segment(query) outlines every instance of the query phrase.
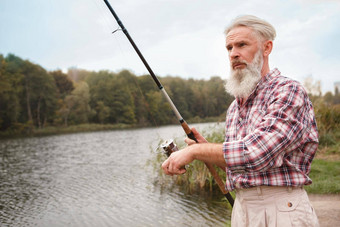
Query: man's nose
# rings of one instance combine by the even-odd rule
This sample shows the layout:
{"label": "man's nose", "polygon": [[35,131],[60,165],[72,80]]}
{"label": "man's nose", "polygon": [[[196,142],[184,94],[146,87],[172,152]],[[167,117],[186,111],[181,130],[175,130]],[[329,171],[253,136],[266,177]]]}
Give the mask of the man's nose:
{"label": "man's nose", "polygon": [[230,59],[232,60],[237,59],[241,56],[240,55],[237,49],[233,48],[229,53]]}

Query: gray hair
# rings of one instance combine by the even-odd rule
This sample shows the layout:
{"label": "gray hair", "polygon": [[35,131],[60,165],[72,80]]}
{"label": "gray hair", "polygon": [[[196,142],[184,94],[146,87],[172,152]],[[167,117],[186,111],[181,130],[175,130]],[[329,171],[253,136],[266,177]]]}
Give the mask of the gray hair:
{"label": "gray hair", "polygon": [[231,23],[225,30],[225,35],[227,35],[232,29],[236,27],[243,26],[250,28],[254,31],[257,38],[261,38],[265,40],[269,40],[273,41],[274,40],[276,36],[276,32],[274,27],[266,21],[255,16],[249,15],[245,15],[243,16],[239,16],[234,19]]}

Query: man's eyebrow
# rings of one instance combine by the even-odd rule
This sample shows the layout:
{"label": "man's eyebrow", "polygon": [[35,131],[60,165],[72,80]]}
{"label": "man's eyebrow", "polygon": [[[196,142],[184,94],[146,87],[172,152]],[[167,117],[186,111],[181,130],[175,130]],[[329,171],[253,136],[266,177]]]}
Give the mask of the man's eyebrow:
{"label": "man's eyebrow", "polygon": [[242,43],[249,43],[249,40],[247,39],[241,39],[234,42],[237,44]]}
{"label": "man's eyebrow", "polygon": [[237,40],[232,42],[228,42],[227,41],[226,46],[235,45],[242,43],[249,43],[249,40],[245,39],[239,39],[241,40]]}

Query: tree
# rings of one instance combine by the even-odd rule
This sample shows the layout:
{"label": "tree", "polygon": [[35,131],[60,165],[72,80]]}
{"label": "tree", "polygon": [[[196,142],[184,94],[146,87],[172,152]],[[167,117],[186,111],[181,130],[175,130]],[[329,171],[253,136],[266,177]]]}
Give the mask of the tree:
{"label": "tree", "polygon": [[195,100],[193,92],[191,87],[193,87],[188,83],[189,82],[178,77],[172,78],[174,77],[168,77],[163,80],[167,91],[172,100],[184,118],[188,118],[192,117],[192,112],[191,112],[193,104]]}
{"label": "tree", "polygon": [[169,103],[164,101],[163,95],[158,91],[151,91],[146,94],[146,96],[147,102],[149,106],[149,113],[148,118],[149,122],[150,122],[162,125],[167,124],[174,123],[175,119],[171,110]]}
{"label": "tree", "polygon": [[314,81],[314,79],[310,76],[306,78],[305,79],[303,83],[304,87],[306,90],[309,96],[313,99],[313,97],[320,97],[322,95],[321,86],[321,81]]}
{"label": "tree", "polygon": [[325,104],[330,105],[332,105],[334,102],[334,97],[332,93],[333,92],[328,92],[324,95],[323,99],[325,103]]}
{"label": "tree", "polygon": [[115,123],[121,123],[132,124],[136,123],[136,120],[134,108],[135,108],[134,101],[132,94],[128,87],[121,78],[118,77],[113,79],[110,83],[110,91],[112,95],[113,99],[110,105],[111,109],[111,116],[112,116]]}
{"label": "tree", "polygon": [[333,104],[340,104],[340,95],[338,87],[335,87],[335,93],[333,101]]}
{"label": "tree", "polygon": [[10,54],[5,58],[0,54],[0,130],[5,130],[10,127],[13,127],[13,125],[17,124],[20,114],[21,109],[19,96],[22,90],[22,86],[21,86],[20,82],[23,77],[19,69],[18,71],[15,65],[21,65],[21,59],[15,56]]}
{"label": "tree", "polygon": [[23,67],[23,72],[24,78],[23,82],[25,90],[26,102],[28,121],[40,128],[49,120],[52,119],[56,109],[55,110],[57,100],[56,97],[56,87],[54,79],[47,71],[40,66],[32,63],[25,59]]}
{"label": "tree", "polygon": [[109,107],[105,105],[103,101],[97,101],[96,110],[96,112],[98,119],[101,124],[104,124],[108,118],[110,114],[110,109]]}
{"label": "tree", "polygon": [[36,119],[39,128],[43,127],[48,123],[52,123],[55,117],[55,113],[57,109],[57,89],[54,78],[44,70],[40,68],[41,73],[40,76],[41,76],[40,83],[41,89],[37,91],[38,95],[38,98],[36,108]]}
{"label": "tree", "polygon": [[70,94],[74,89],[74,86],[72,81],[68,76],[67,74],[62,73],[61,69],[56,71],[49,72],[53,77],[58,90],[59,97],[62,99],[64,99],[66,95]]}
{"label": "tree", "polygon": [[90,107],[96,111],[92,118],[93,122],[101,123],[105,122],[106,123],[114,123],[113,116],[111,116],[111,104],[114,99],[111,85],[113,78],[115,74],[111,73],[107,71],[99,71],[98,73],[92,72],[86,79],[87,84],[89,85],[90,97]]}
{"label": "tree", "polygon": [[75,88],[71,93],[70,95],[66,96],[65,101],[66,106],[61,110],[58,110],[65,113],[65,118],[66,116],[65,122],[67,123],[69,119],[75,124],[88,123],[90,118],[94,113],[89,104],[90,98],[89,87],[87,83],[83,81],[82,81],[77,84],[76,84]]}

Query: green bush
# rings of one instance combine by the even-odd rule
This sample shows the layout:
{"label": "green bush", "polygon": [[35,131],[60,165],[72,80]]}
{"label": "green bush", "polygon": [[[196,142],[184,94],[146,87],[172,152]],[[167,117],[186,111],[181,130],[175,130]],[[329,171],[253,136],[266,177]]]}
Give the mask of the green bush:
{"label": "green bush", "polygon": [[315,114],[318,128],[319,136],[319,150],[324,151],[326,155],[329,154],[340,154],[340,105],[335,105],[327,104],[320,98],[315,100],[313,104],[314,106]]}
{"label": "green bush", "polygon": [[334,135],[331,133],[324,133],[326,134],[321,134],[319,137],[319,142],[320,146],[331,146],[336,144],[336,140]]}

